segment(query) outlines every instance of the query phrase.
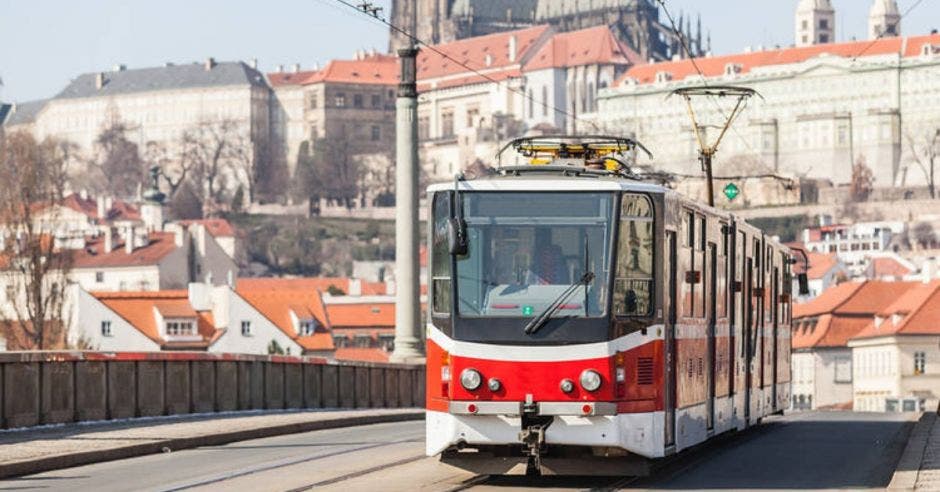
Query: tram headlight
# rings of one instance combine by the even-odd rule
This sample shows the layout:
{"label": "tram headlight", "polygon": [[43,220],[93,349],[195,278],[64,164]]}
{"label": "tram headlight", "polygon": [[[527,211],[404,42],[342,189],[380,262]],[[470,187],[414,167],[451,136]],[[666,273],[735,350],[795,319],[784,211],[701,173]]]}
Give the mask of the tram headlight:
{"label": "tram headlight", "polygon": [[474,369],[468,367],[461,372],[460,380],[461,384],[466,390],[471,391],[478,389],[482,383],[482,377],[480,373]]}
{"label": "tram headlight", "polygon": [[565,393],[569,393],[573,391],[574,389],[574,384],[571,380],[566,378],[561,381],[560,385],[560,389]]}
{"label": "tram headlight", "polygon": [[499,391],[500,390],[502,386],[500,380],[496,378],[490,378],[488,381],[488,387],[490,391],[495,392]]}
{"label": "tram headlight", "polygon": [[580,374],[580,383],[583,388],[588,391],[591,392],[595,391],[600,388],[602,380],[601,376],[598,372],[591,369],[587,369]]}

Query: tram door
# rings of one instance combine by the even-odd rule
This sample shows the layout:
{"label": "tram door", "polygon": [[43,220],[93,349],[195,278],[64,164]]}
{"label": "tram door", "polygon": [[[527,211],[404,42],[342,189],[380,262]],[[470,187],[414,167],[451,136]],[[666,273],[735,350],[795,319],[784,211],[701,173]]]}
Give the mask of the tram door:
{"label": "tram door", "polygon": [[667,275],[667,282],[664,291],[668,304],[667,309],[668,316],[665,332],[665,345],[664,349],[665,363],[665,382],[666,386],[665,399],[665,447],[675,445],[675,417],[676,395],[676,376],[675,333],[677,318],[677,252],[676,233],[672,231],[666,231],[665,239],[666,243],[667,261],[665,268]]}
{"label": "tram door", "polygon": [[744,283],[744,299],[742,305],[744,310],[743,343],[745,358],[744,364],[745,372],[744,413],[745,422],[749,423],[750,416],[752,389],[753,367],[752,361],[753,357],[753,352],[752,333],[754,329],[753,303],[754,303],[752,294],[753,282],[753,259],[747,256]]}
{"label": "tram door", "polygon": [[779,361],[778,354],[778,332],[779,294],[778,290],[779,282],[779,274],[778,267],[774,266],[769,305],[766,309],[771,309],[772,315],[772,374],[771,383],[772,405],[773,411],[778,410],[777,392],[778,370]]}
{"label": "tram door", "polygon": [[715,338],[717,311],[717,246],[710,242],[708,246],[708,287],[705,296],[707,304],[707,357],[708,361],[707,392],[707,429],[712,430],[714,426],[715,409],[714,400],[716,392],[716,342]]}

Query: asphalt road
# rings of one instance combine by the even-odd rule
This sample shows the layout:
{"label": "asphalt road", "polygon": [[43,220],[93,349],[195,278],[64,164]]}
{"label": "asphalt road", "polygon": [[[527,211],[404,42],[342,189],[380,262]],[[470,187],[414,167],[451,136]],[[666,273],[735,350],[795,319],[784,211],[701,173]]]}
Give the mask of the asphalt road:
{"label": "asphalt road", "polygon": [[600,478],[544,478],[535,480],[525,477],[478,478],[443,466],[423,456],[423,422],[396,423],[317,431],[96,464],[0,481],[0,490],[37,491],[70,490],[120,491],[161,490],[339,490],[345,492],[411,490],[485,490],[538,489],[567,490],[604,489],[616,484],[626,489],[766,489],[883,488],[888,484],[912,423],[903,415],[841,412],[813,413],[766,419],[763,426],[701,450],[697,450],[651,477],[631,481]]}

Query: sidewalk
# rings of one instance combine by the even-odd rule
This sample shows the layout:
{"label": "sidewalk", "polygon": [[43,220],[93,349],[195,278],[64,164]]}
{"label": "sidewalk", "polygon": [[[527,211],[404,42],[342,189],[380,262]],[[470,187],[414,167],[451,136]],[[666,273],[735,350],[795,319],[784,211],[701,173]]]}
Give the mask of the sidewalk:
{"label": "sidewalk", "polygon": [[45,471],[162,452],[223,444],[236,441],[331,428],[420,419],[425,417],[422,409],[364,409],[350,410],[240,412],[225,414],[210,414],[73,424],[0,432],[0,478],[37,473]]}
{"label": "sidewalk", "polygon": [[888,488],[890,490],[940,490],[940,420],[937,413],[928,411],[922,414],[908,436],[906,445],[899,460],[894,474]]}

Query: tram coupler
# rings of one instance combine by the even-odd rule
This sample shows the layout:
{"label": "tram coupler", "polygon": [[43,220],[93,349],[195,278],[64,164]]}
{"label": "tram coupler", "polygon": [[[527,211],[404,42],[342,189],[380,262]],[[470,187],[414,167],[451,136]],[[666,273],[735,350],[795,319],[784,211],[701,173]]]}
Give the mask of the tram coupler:
{"label": "tram coupler", "polygon": [[545,432],[553,421],[553,417],[538,416],[538,406],[532,399],[531,395],[527,395],[525,402],[522,407],[522,429],[517,436],[523,445],[523,450],[528,459],[526,474],[536,476],[541,474],[541,461],[542,455],[545,450]]}

